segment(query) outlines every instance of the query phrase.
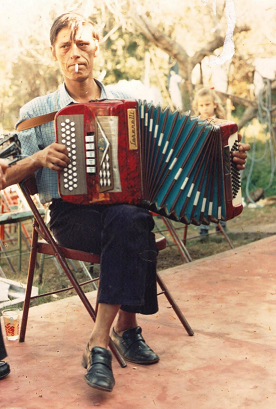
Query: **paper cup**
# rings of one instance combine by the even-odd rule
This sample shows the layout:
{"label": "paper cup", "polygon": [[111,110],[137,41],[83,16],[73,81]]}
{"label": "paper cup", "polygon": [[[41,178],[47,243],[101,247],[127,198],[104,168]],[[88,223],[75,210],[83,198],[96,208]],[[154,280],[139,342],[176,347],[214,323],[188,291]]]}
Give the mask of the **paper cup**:
{"label": "paper cup", "polygon": [[17,340],[19,337],[19,333],[20,315],[20,311],[17,309],[6,309],[2,311],[6,336],[8,340]]}

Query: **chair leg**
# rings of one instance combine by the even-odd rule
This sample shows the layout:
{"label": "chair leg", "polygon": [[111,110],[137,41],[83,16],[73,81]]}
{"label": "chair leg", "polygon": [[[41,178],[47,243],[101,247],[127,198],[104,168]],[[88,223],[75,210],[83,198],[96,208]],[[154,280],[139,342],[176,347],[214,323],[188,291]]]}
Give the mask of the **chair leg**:
{"label": "chair leg", "polygon": [[[24,342],[27,324],[29,309],[32,289],[34,274],[36,262],[37,252],[37,246],[38,234],[35,229],[36,228],[33,228],[33,232],[31,249],[28,272],[27,284],[24,303],[22,316],[20,334],[19,338],[19,342]],[[35,226],[35,221],[34,224]]]}
{"label": "chair leg", "polygon": [[157,273],[157,280],[158,284],[162,290],[167,299],[174,310],[180,321],[186,330],[188,334],[188,335],[193,336],[194,332],[178,306],[173,298],[170,293],[166,285],[159,275],[159,273]]}
{"label": "chair leg", "polygon": [[170,219],[167,218],[162,216],[162,219],[173,239],[178,248],[180,254],[184,261],[188,262],[187,263],[192,261],[192,259],[184,243],[179,237]]}
{"label": "chair leg", "polygon": [[217,225],[217,226],[219,230],[224,237],[227,242],[232,249],[234,249],[234,247],[230,239],[223,228],[219,222]]}

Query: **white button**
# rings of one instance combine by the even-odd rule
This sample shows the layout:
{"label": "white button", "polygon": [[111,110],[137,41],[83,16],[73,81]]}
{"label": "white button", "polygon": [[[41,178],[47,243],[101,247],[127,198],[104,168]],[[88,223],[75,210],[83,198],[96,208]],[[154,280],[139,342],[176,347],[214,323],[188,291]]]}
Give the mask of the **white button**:
{"label": "white button", "polygon": [[86,146],[86,150],[94,150],[95,148],[95,144],[93,143],[87,143]]}
{"label": "white button", "polygon": [[94,142],[94,135],[86,135],[85,140],[85,141],[89,143],[90,142]]}
{"label": "white button", "polygon": [[95,161],[96,163],[95,159],[86,159],[86,165],[91,165],[89,166],[94,165],[95,165]]}

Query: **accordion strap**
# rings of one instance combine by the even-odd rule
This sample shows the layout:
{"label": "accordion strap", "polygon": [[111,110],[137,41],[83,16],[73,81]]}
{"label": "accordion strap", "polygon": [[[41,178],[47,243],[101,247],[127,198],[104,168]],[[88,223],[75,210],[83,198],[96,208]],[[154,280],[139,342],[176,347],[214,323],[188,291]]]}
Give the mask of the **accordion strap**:
{"label": "accordion strap", "polygon": [[54,120],[57,111],[46,114],[28,119],[27,119],[18,124],[17,128],[15,128],[19,131],[21,131],[35,127],[39,125],[41,125],[51,121]]}

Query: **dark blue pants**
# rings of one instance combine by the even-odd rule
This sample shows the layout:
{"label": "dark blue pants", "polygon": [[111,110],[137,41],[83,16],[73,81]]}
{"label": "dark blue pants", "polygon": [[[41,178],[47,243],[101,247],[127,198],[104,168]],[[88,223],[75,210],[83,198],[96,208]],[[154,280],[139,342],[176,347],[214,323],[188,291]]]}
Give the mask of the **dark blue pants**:
{"label": "dark blue pants", "polygon": [[0,360],[3,360],[7,355],[4,343],[1,327],[1,322],[0,325]]}
{"label": "dark blue pants", "polygon": [[130,312],[138,312],[144,314],[153,314],[158,310],[156,288],[156,265],[157,251],[154,234],[152,232],[154,225],[153,219],[147,210],[136,206],[128,205],[94,205],[88,206],[71,204],[60,200],[54,200],[50,206],[51,216],[50,228],[59,244],[66,247],[93,253],[101,254],[101,269],[98,302],[103,303],[121,305],[121,309]]}

